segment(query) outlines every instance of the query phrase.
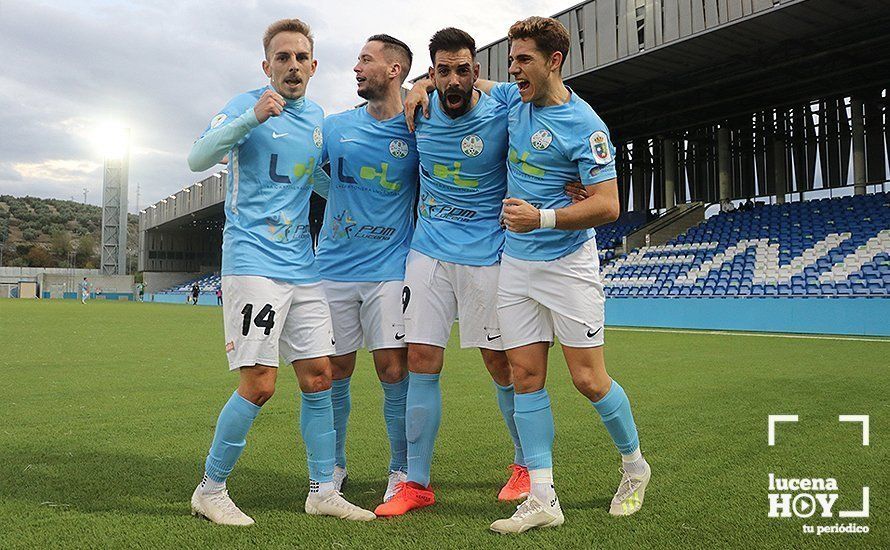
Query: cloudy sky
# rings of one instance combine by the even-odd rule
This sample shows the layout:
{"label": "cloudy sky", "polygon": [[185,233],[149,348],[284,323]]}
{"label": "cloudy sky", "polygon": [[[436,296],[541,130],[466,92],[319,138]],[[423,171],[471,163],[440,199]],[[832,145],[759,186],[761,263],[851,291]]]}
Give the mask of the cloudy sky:
{"label": "cloudy sky", "polygon": [[386,32],[407,42],[416,55],[411,77],[425,71],[428,65],[427,42],[433,32],[447,26],[459,26],[473,35],[480,47],[504,36],[511,22],[530,15],[551,15],[576,3],[572,0],[451,0],[447,2],[347,1],[312,2],[275,0],[228,2],[194,1],[66,1],[0,0],[0,151],[0,194],[82,200],[85,187],[89,204],[100,204],[102,154],[95,140],[103,127],[129,127],[132,135],[129,210],[136,212],[136,184],[141,188],[139,203],[142,208],[205,176],[189,172],[186,159],[191,144],[218,109],[237,93],[264,85],[261,38],[267,25],[278,18],[299,17],[313,26],[319,68],[309,87],[308,96],[320,103],[330,114],[358,104],[352,70],[356,56],[368,35]]}

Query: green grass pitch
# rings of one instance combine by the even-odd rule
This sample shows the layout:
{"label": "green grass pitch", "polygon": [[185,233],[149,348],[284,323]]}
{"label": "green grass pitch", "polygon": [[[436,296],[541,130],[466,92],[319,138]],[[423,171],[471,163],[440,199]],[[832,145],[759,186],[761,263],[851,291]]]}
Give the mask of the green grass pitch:
{"label": "green grass pitch", "polygon": [[[199,478],[219,410],[235,387],[237,376],[226,371],[220,308],[132,303],[0,300],[0,547],[291,547],[329,549],[362,548],[543,548],[888,547],[890,341],[793,339],[738,335],[607,330],[607,360],[610,373],[627,389],[653,475],[642,512],[628,518],[610,518],[606,508],[619,479],[618,456],[592,406],[574,390],[558,348],[551,353],[548,383],[556,420],[555,480],[567,521],[563,527],[509,538],[487,532],[490,521],[512,514],[513,506],[495,501],[513,453],[498,411],[493,387],[476,350],[461,350],[452,339],[443,376],[444,412],[432,469],[438,505],[403,517],[363,524],[307,516],[301,511],[308,487],[304,450],[298,434],[296,380],[290,368],[281,369],[277,393],[263,410],[248,437],[248,445],[228,484],[235,501],[258,522],[250,529],[221,528],[190,516],[188,500]],[[369,509],[377,505],[384,490],[388,449],[381,412],[382,394],[367,353],[362,352],[354,379],[348,447],[350,482],[345,491],[347,498]],[[862,485],[871,486],[870,517],[854,521],[871,529],[869,535],[805,535],[801,525],[847,523],[840,519],[772,519],[767,517],[767,477],[770,472],[786,477],[834,477],[841,493],[834,511],[859,509]],[[799,424],[779,426],[777,446],[767,447],[768,414],[799,414]],[[871,414],[871,446],[862,447],[859,424],[839,424],[838,414]]]}

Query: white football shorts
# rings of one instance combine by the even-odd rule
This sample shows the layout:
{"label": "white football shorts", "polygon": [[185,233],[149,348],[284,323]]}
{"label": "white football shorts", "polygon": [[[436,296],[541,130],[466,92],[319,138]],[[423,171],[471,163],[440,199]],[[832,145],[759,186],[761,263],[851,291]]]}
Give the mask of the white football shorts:
{"label": "white football shorts", "polygon": [[298,360],[333,355],[335,350],[330,314],[324,290],[321,282],[299,285],[259,276],[228,275],[222,277],[223,309],[226,349],[230,370],[257,365],[277,367],[280,358],[288,363]]}
{"label": "white football shorts", "polygon": [[347,282],[322,280],[330,309],[336,350],[334,355],[342,355],[354,352],[363,346],[369,351],[388,348],[403,348],[407,346],[405,339],[406,335],[403,318],[403,281],[399,280],[379,282]]}
{"label": "white football shorts", "polygon": [[481,266],[469,266],[435,259],[411,249],[407,258],[405,284],[403,295],[405,328],[408,342],[431,345],[446,348],[455,318],[459,317],[460,344],[462,348],[477,347],[500,351],[504,349],[497,314],[497,292],[499,265]]}
{"label": "white football shorts", "polygon": [[510,349],[538,342],[554,342],[554,333],[563,345],[582,348],[603,346],[604,341],[604,306],[605,298],[595,240],[591,239],[577,250],[561,258],[549,261],[526,261],[503,255],[498,286],[498,311],[505,349]]}

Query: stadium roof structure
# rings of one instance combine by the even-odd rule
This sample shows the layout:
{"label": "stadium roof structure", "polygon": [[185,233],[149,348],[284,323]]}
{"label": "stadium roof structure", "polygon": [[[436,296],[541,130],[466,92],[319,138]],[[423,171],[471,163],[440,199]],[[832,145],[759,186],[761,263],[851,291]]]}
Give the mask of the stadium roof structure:
{"label": "stadium roof structure", "polygon": [[[881,0],[589,0],[555,15],[570,31],[571,46],[563,71],[565,82],[586,99],[608,123],[617,140],[626,140],[696,126],[757,111],[763,108],[796,104],[807,99],[849,94],[886,85],[890,79],[890,2]],[[507,81],[508,43],[506,37],[480,49],[477,56],[482,66],[481,74],[492,80]]]}
{"label": "stadium roof structure", "polygon": [[[589,0],[554,15],[568,28],[572,45],[562,73],[567,84],[594,107],[610,128],[615,154],[621,211],[660,210],[695,201],[714,202],[735,198],[770,197],[779,202],[810,191],[852,186],[859,195],[886,182],[890,147],[890,94],[890,0]],[[220,172],[140,212],[140,270],[151,260],[164,263],[159,269],[175,269],[172,262],[206,260],[221,227],[226,175]],[[509,43],[503,38],[477,50],[482,78],[508,82]]]}

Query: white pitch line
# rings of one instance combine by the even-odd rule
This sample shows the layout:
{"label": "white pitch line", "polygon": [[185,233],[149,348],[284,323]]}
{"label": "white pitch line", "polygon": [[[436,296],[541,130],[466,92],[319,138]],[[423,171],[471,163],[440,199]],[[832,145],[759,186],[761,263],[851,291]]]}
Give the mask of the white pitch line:
{"label": "white pitch line", "polygon": [[822,335],[810,335],[788,334],[743,332],[722,331],[714,330],[678,329],[667,329],[636,327],[622,327],[606,325],[607,331],[631,331],[665,333],[714,335],[733,336],[744,336],[778,338],[830,340],[867,342],[890,343],[890,338],[873,338],[853,337]]}

